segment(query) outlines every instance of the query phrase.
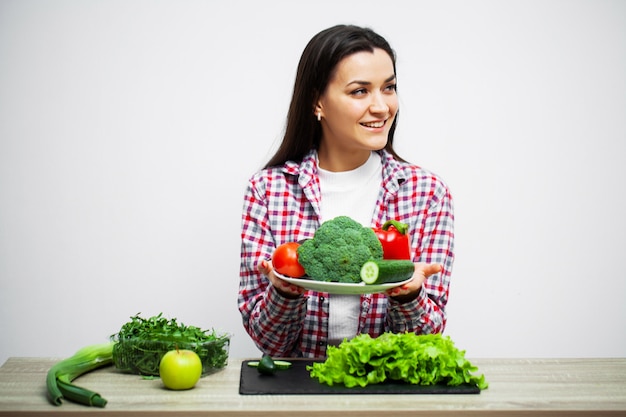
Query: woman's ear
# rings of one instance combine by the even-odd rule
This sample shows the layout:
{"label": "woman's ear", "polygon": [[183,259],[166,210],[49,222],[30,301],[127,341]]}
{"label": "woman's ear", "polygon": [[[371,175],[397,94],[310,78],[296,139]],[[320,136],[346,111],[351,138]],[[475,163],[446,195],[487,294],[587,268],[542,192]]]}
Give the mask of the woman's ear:
{"label": "woman's ear", "polygon": [[321,121],[321,119],[323,116],[323,111],[322,106],[320,102],[316,102],[318,103],[314,106],[314,114],[318,121]]}

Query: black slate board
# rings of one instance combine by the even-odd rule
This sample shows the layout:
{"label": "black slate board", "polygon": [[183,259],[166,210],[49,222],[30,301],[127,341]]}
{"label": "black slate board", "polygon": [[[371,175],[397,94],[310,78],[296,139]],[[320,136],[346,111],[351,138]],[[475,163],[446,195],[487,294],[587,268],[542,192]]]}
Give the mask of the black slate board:
{"label": "black slate board", "polygon": [[243,395],[261,395],[265,394],[284,395],[345,394],[479,394],[480,390],[477,386],[468,384],[454,387],[443,385],[436,385],[424,386],[391,382],[371,385],[364,387],[355,387],[349,388],[342,385],[329,386],[321,383],[316,379],[310,377],[309,372],[306,368],[313,361],[298,359],[294,360],[288,359],[294,365],[286,370],[277,371],[274,375],[264,375],[259,373],[256,368],[247,365],[248,361],[242,362],[240,380],[239,393]]}

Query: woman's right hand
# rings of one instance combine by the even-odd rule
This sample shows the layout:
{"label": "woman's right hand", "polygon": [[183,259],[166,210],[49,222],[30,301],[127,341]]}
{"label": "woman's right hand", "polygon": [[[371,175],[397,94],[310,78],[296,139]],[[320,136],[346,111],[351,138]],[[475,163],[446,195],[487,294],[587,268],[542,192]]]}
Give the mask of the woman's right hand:
{"label": "woman's right hand", "polygon": [[287,298],[297,298],[303,294],[306,290],[303,288],[290,283],[277,277],[274,272],[273,267],[271,263],[264,259],[259,264],[259,272],[267,276],[271,283],[279,293],[283,296]]}

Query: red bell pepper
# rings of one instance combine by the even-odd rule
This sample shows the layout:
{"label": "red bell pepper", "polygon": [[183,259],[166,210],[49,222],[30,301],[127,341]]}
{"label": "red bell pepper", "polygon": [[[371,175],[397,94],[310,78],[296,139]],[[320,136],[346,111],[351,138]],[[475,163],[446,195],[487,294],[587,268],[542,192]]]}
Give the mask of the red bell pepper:
{"label": "red bell pepper", "polygon": [[383,259],[411,259],[409,237],[407,233],[408,229],[408,224],[402,223],[395,220],[388,220],[379,228],[373,228],[374,231],[381,243],[383,248]]}

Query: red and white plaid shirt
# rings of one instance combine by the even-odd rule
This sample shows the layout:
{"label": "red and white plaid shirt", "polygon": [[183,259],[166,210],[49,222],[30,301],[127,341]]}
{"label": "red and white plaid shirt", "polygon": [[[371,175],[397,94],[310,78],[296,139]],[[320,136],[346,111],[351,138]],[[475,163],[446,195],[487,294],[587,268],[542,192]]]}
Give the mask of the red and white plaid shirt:
{"label": "red and white plaid shirt", "polygon": [[[300,164],[290,161],[281,166],[262,170],[251,177],[245,194],[242,217],[240,281],[238,303],[245,329],[262,352],[278,357],[325,357],[328,337],[329,312],[328,293],[307,291],[304,296],[294,299],[283,298],[258,270],[258,263],[264,259],[269,260],[275,248],[283,243],[311,238],[320,224],[320,188],[317,173],[317,154],[312,150]],[[390,218],[409,224],[413,261],[442,264],[443,271],[428,278],[416,300],[400,303],[382,293],[362,295],[358,331],[375,337],[384,332],[414,332],[420,334],[443,332],[446,322],[445,310],[454,258],[454,227],[453,202],[447,187],[439,177],[417,166],[397,161],[387,152],[381,150],[383,179],[371,225],[377,228]]]}

